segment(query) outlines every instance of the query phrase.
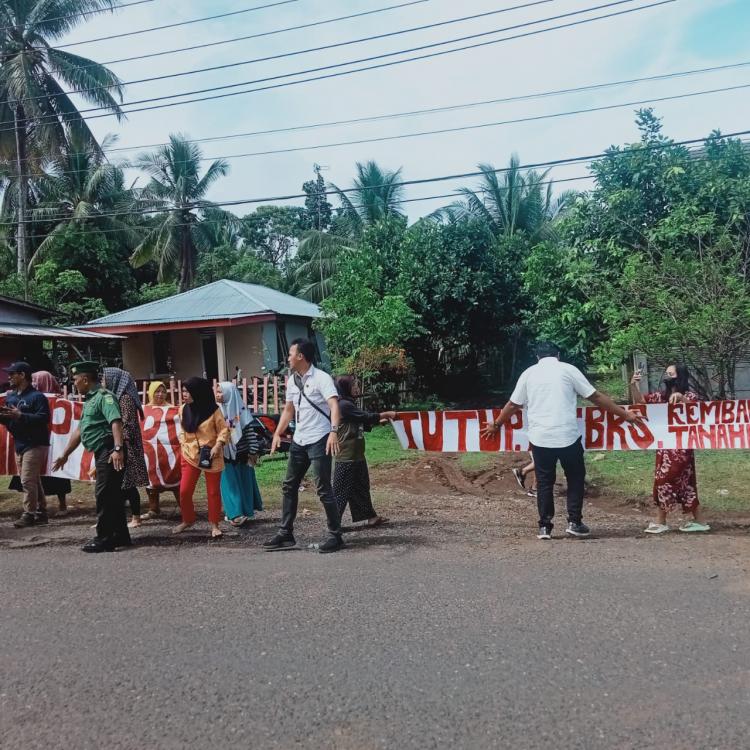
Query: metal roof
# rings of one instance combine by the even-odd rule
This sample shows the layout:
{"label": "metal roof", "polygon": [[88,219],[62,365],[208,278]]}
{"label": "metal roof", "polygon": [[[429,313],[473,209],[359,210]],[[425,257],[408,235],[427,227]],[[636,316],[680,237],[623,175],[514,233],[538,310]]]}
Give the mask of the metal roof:
{"label": "metal roof", "polygon": [[28,324],[12,324],[6,323],[0,325],[0,337],[32,337],[56,339],[120,339],[125,337],[111,334],[100,333],[72,328],[66,328]]}
{"label": "metal roof", "polygon": [[308,318],[320,318],[321,312],[317,305],[267,287],[222,279],[204,286],[166,298],[115,313],[90,321],[85,327],[90,328],[146,325],[239,318],[266,313]]}

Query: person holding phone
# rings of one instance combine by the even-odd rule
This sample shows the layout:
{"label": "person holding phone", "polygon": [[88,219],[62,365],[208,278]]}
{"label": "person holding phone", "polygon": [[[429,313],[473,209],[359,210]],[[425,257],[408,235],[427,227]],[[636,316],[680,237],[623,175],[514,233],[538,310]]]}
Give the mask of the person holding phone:
{"label": "person holding phone", "polygon": [[183,521],[173,530],[174,535],[182,533],[193,525],[196,519],[193,497],[201,472],[205,477],[208,500],[208,516],[212,538],[223,536],[219,526],[221,515],[221,474],[224,468],[224,446],[231,440],[228,425],[217,404],[211,383],[203,378],[193,377],[185,381],[182,386],[183,405],[180,409],[181,430],[179,436],[181,451],[180,507]]}
{"label": "person holding phone", "polygon": [[42,477],[46,472],[50,441],[50,410],[47,398],[32,386],[32,368],[25,362],[14,362],[7,370],[13,390],[6,397],[4,406],[0,408],[0,420],[14,438],[16,463],[23,493],[23,513],[13,526],[19,528],[48,523],[45,491],[42,482]]}
{"label": "person holding phone", "polygon": [[[653,501],[657,511],[656,520],[650,523],[644,531],[649,534],[658,535],[671,531],[667,521],[668,513],[680,505],[684,514],[692,516],[692,520],[688,520],[679,527],[680,531],[690,533],[704,533],[710,531],[710,526],[702,521],[698,497],[697,480],[694,451],[690,449],[663,449],[656,451],[656,461],[653,491]],[[689,387],[690,374],[686,365],[671,363],[665,370],[662,389],[645,395],[641,391],[640,385],[644,374],[641,369],[636,370],[630,382],[631,398],[634,403],[686,403],[701,400]]]}

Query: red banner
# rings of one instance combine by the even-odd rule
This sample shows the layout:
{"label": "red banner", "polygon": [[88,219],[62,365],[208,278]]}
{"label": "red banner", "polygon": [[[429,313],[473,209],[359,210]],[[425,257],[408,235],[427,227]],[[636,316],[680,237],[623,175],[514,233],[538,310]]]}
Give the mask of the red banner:
{"label": "red banner", "polygon": [[[644,425],[633,425],[596,407],[578,408],[578,424],[586,450],[606,450],[611,451],[685,448],[694,449],[750,449],[750,400],[738,400],[673,404],[641,404],[630,408],[637,410],[647,419]],[[519,413],[495,435],[485,438],[479,433],[485,424],[499,417],[500,409],[456,411],[402,412],[397,414],[393,426],[403,448],[437,452],[508,452],[529,450],[529,443],[523,414]]]}
{"label": "red banner", "polygon": [[[179,409],[173,406],[166,407],[146,406],[144,410],[144,419],[141,424],[145,456],[150,484],[154,486],[177,486],[180,480]],[[52,395],[48,395],[51,413],[50,428],[50,448],[47,474],[71,479],[87,481],[91,479],[90,473],[93,466],[94,455],[81,446],[70,456],[66,465],[61,471],[52,473],[50,470],[56,458],[63,453],[71,434],[78,426],[83,404]],[[0,474],[16,474],[16,466],[13,439],[4,426],[0,424]]]}

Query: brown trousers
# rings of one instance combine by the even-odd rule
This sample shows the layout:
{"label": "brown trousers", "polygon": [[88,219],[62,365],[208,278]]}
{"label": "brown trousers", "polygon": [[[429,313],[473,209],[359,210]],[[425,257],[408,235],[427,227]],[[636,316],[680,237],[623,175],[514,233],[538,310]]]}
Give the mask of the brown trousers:
{"label": "brown trousers", "polygon": [[47,505],[41,477],[46,472],[49,446],[37,446],[28,449],[22,454],[16,454],[17,467],[24,496],[23,503],[24,512],[32,514],[39,512],[46,512]]}

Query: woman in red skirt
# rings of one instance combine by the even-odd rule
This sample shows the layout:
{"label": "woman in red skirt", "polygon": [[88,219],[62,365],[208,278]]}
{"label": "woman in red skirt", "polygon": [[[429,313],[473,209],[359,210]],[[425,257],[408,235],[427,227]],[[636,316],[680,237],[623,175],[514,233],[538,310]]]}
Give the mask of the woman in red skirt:
{"label": "woman in red skirt", "polygon": [[[707,532],[711,527],[701,521],[697,485],[694,451],[690,449],[657,450],[653,496],[657,511],[657,520],[650,523],[645,532],[651,534],[661,534],[670,530],[667,521],[667,513],[680,505],[684,514],[692,515],[692,520],[686,522],[678,528],[683,532]],[[637,370],[631,380],[631,395],[634,403],[678,403],[698,401],[699,397],[689,389],[689,371],[685,365],[670,364],[666,369],[663,381],[664,386],[662,390],[643,395],[640,390],[641,371]]]}

